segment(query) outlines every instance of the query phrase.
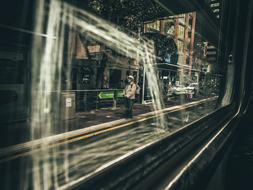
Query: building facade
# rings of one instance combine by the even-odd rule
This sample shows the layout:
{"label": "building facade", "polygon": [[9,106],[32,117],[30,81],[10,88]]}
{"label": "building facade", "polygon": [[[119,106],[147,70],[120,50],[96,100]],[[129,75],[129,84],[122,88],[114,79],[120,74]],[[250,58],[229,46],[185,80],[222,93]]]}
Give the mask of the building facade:
{"label": "building facade", "polygon": [[174,70],[178,71],[177,67],[180,67],[178,77],[180,78],[176,79],[181,82],[179,83],[183,83],[188,79],[186,78],[191,78],[192,70],[194,62],[193,57],[195,37],[196,14],[196,12],[189,13],[177,15],[161,18],[157,20],[149,22],[144,23],[144,33],[153,32],[158,32],[168,37],[173,39],[177,46],[178,54],[178,60]]}
{"label": "building facade", "polygon": [[208,4],[211,10],[217,19],[220,19],[220,12],[222,4],[222,1],[220,0],[208,0]]}
{"label": "building facade", "polygon": [[80,35],[75,34],[74,51],[73,61],[75,66],[74,69],[75,70],[73,76],[76,79],[73,79],[73,83],[77,83],[72,87],[75,89],[120,89],[124,88],[127,76],[128,75],[133,75],[138,82],[139,76],[139,71],[140,67],[137,61],[121,55],[108,48],[103,44],[99,44],[94,42],[87,42],[81,39]]}

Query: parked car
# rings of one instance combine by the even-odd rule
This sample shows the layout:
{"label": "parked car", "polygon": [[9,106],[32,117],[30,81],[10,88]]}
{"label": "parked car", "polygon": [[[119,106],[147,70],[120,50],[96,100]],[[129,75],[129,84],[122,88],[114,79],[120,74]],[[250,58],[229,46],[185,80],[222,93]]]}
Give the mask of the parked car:
{"label": "parked car", "polygon": [[197,83],[193,83],[189,84],[186,88],[187,92],[190,93],[188,92],[195,94],[195,95],[198,94],[199,90],[199,84]]}
{"label": "parked car", "polygon": [[183,85],[178,85],[172,88],[172,94],[176,95],[180,95],[188,93],[187,92],[187,88]]}

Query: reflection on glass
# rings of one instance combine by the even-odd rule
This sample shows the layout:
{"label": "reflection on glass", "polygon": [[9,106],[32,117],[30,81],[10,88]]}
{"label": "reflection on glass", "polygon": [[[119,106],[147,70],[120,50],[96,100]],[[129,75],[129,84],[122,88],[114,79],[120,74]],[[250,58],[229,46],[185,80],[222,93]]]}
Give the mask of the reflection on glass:
{"label": "reflection on glass", "polygon": [[[119,1],[109,4],[102,1],[89,0],[88,4],[69,4],[68,1],[41,1],[34,5],[35,10],[32,14],[35,18],[28,31],[18,27],[11,27],[1,24],[2,30],[11,31],[15,34],[30,35],[20,42],[29,43],[29,48],[20,48],[19,38],[9,50],[0,51],[0,88],[1,120],[4,123],[0,153],[0,166],[6,174],[5,184],[8,189],[44,189],[65,188],[87,178],[95,172],[102,170],[105,165],[114,161],[168,135],[175,131],[215,110],[222,80],[221,70],[217,62],[218,46],[202,32],[206,25],[198,20],[201,13],[197,11],[173,14],[158,3],[145,3],[141,1]],[[133,104],[133,119],[125,118],[125,110],[129,103]],[[17,162],[19,172],[27,177],[23,182],[18,173],[13,174],[13,170],[8,167]],[[134,99],[126,100],[127,96],[126,89],[132,91],[133,86],[137,91],[129,92]],[[10,176],[20,183],[13,184],[8,180]],[[10,38],[14,34],[6,32],[5,36]],[[217,13],[216,8],[212,12]],[[212,8],[217,5],[212,4]],[[128,80],[133,77],[133,81]]]}

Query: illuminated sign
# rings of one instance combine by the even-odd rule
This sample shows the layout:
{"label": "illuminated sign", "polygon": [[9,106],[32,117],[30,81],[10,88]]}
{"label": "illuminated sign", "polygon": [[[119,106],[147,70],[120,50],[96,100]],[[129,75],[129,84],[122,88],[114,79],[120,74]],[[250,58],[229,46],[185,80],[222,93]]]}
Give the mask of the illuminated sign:
{"label": "illuminated sign", "polygon": [[89,53],[100,53],[101,49],[101,46],[99,45],[94,45],[92,46],[88,46]]}

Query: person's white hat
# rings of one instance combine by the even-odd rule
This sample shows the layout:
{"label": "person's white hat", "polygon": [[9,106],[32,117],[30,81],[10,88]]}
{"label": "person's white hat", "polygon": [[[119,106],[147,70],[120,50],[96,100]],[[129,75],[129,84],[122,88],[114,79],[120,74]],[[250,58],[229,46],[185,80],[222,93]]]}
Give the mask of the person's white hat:
{"label": "person's white hat", "polygon": [[129,78],[133,80],[134,80],[134,77],[131,75],[130,75],[126,78]]}

